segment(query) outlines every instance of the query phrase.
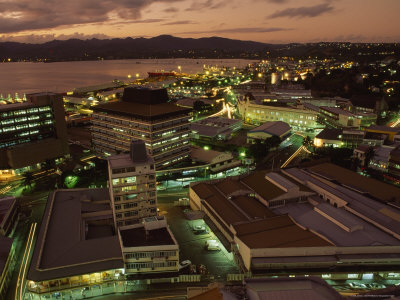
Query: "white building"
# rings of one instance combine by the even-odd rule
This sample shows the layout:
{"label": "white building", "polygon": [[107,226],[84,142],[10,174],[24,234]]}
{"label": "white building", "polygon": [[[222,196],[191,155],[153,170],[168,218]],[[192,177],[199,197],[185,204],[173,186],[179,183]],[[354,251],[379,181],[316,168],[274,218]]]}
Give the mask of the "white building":
{"label": "white building", "polygon": [[153,159],[148,155],[145,145],[143,141],[132,141],[131,146],[131,150],[129,154],[122,154],[108,157],[109,185],[114,217],[116,227],[138,223],[144,218],[158,215],[157,214],[156,185],[156,181],[154,163]]}
{"label": "white building", "polygon": [[169,229],[166,220],[164,216],[155,217],[145,218],[142,224],[136,224],[119,228],[119,237],[124,260],[125,274],[131,274],[179,272],[179,246],[172,233]]}

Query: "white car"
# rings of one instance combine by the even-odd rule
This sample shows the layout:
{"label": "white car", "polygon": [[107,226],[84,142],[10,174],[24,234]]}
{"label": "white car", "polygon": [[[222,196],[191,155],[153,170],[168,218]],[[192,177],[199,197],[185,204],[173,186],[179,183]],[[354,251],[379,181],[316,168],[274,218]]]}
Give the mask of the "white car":
{"label": "white car", "polygon": [[186,260],[182,261],[179,265],[179,270],[180,270],[187,267],[191,265],[191,261],[189,260]]}

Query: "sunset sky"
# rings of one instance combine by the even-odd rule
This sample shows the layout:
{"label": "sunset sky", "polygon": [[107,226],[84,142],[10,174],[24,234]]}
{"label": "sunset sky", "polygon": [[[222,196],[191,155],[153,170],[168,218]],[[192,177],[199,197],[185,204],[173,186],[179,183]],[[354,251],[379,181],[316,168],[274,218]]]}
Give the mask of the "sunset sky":
{"label": "sunset sky", "polygon": [[0,0],[0,41],[10,40],[37,43],[55,39],[65,39],[75,37],[83,39],[95,37],[99,38],[122,37],[151,37],[163,34],[168,34],[181,37],[201,37],[214,36],[273,43],[333,41],[368,42],[400,42],[400,0],[223,0]]}

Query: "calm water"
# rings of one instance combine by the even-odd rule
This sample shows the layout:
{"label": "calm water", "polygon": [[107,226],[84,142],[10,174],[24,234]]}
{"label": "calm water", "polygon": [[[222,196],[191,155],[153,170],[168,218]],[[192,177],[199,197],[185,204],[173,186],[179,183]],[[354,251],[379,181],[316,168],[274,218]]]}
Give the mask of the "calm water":
{"label": "calm water", "polygon": [[21,97],[23,93],[40,92],[46,91],[53,92],[65,92],[73,90],[74,88],[99,84],[112,81],[114,79],[118,79],[126,81],[129,74],[134,78],[137,73],[143,78],[147,77],[147,72],[157,71],[161,70],[168,71],[178,71],[178,65],[183,73],[196,73],[202,71],[203,65],[212,66],[235,66],[240,68],[255,61],[235,59],[152,59],[150,60],[124,60],[102,61],[66,62],[44,63],[17,62],[15,63],[0,63],[0,93],[4,96],[18,92]]}

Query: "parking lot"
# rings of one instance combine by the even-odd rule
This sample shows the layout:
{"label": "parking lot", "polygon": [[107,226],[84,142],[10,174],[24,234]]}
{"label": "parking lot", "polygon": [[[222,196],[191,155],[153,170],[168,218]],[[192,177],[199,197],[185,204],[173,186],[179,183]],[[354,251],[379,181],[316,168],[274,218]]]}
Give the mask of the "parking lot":
{"label": "parking lot", "polygon": [[[158,193],[158,201],[159,213],[166,216],[169,225],[180,247],[180,261],[189,260],[194,264],[199,265],[205,265],[210,275],[214,275],[216,279],[220,278],[225,279],[227,274],[235,273],[239,272],[233,260],[233,256],[222,244],[212,230],[206,225],[202,219],[196,220],[189,220],[185,217],[184,210],[189,207],[174,206],[174,201],[181,197],[187,189],[180,189],[179,194],[170,193],[166,194]],[[207,240],[216,240],[220,249],[212,251],[206,249],[205,244]],[[194,229],[195,226],[205,227],[205,231],[196,233]]]}

